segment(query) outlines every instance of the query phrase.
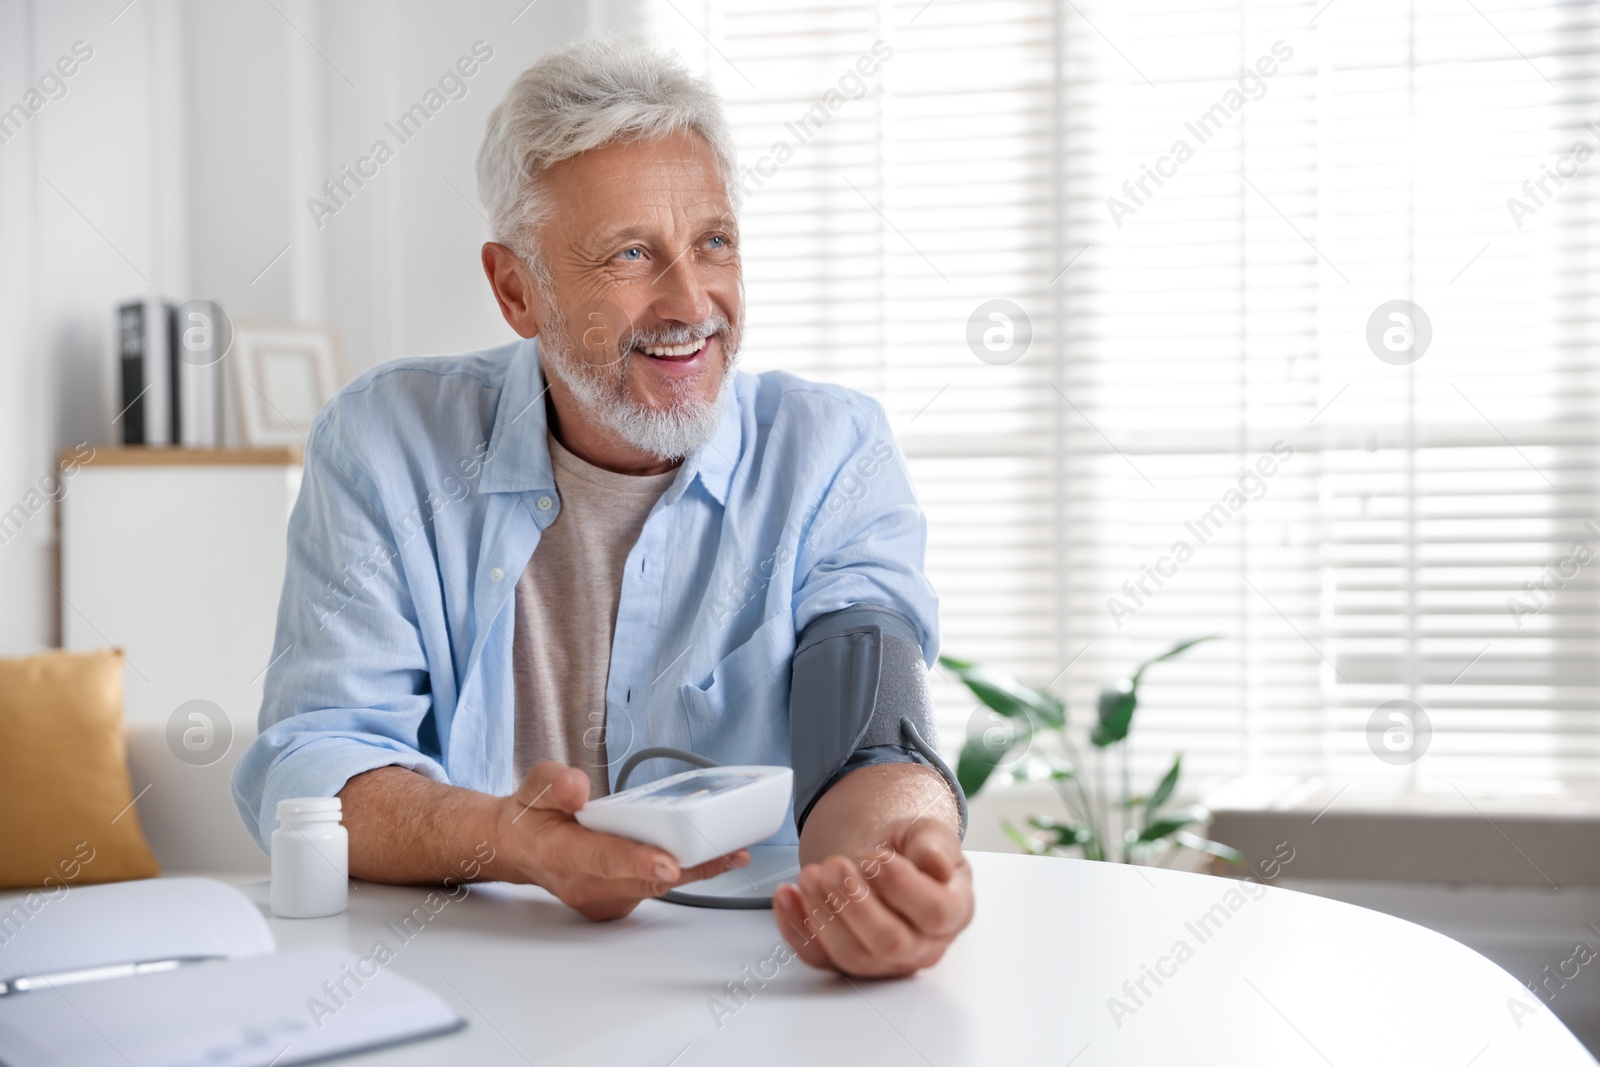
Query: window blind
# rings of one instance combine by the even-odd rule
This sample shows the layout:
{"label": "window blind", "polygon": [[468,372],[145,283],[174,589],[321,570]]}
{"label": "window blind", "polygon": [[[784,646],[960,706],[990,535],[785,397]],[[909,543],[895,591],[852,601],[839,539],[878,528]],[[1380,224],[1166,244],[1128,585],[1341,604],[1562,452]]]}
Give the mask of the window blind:
{"label": "window blind", "polygon": [[[749,325],[745,361],[858,387],[886,404],[930,520],[929,574],[941,594],[945,650],[1056,688],[1086,726],[1098,686],[1181,638],[1221,635],[1149,677],[1132,747],[1137,774],[1155,774],[1176,748],[1200,776],[1297,775],[1439,790],[1556,792],[1600,786],[1600,411],[1596,407],[1600,305],[1600,31],[1593,7],[1560,3],[943,0],[884,3],[646,0],[647,27],[719,87],[740,140]],[[1432,732],[1419,758],[1382,759],[1389,701],[1420,709]],[[949,680],[937,686],[948,743],[958,743],[974,704]]]}

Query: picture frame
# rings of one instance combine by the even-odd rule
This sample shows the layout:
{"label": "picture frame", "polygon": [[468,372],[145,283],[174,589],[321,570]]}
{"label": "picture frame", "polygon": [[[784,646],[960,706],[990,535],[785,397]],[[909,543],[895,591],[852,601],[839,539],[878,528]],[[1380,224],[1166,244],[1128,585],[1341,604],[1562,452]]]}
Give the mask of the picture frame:
{"label": "picture frame", "polygon": [[245,445],[255,447],[305,444],[314,417],[332,397],[337,387],[338,339],[333,327],[319,324],[241,323],[234,325],[233,342],[235,393],[241,417],[241,436]]}

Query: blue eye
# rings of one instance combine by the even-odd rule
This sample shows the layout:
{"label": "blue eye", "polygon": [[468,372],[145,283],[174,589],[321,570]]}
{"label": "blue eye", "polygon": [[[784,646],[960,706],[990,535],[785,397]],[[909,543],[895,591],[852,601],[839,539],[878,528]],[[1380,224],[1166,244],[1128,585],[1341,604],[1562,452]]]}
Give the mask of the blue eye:
{"label": "blue eye", "polygon": [[635,247],[631,247],[619,253],[619,258],[635,261],[642,259],[643,255],[642,249]]}
{"label": "blue eye", "polygon": [[708,239],[713,248],[724,248],[727,244],[726,238],[720,235]]}

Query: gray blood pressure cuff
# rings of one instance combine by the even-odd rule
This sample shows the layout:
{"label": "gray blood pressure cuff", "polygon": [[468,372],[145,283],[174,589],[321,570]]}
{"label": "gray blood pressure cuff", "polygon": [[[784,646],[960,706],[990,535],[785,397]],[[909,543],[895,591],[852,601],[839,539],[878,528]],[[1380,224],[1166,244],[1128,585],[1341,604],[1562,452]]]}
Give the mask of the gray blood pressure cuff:
{"label": "gray blood pressure cuff", "polygon": [[939,772],[947,781],[960,808],[962,836],[967,826],[967,803],[955,776],[929,743],[936,737],[931,698],[916,628],[902,615],[887,608],[859,605],[818,617],[799,636],[794,654],[789,704],[796,829],[801,829],[817,799],[841,776],[862,766],[884,763],[917,763]]}

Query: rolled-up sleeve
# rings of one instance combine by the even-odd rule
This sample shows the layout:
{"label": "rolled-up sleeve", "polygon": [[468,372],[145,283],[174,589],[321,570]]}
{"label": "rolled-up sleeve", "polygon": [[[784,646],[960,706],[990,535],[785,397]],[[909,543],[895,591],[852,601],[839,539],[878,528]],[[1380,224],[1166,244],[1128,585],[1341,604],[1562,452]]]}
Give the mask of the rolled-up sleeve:
{"label": "rolled-up sleeve", "polygon": [[235,767],[231,789],[242,818],[263,850],[276,826],[276,804],[287,797],[335,795],[352,776],[381,766],[399,765],[440,781],[446,780],[434,724],[427,722],[432,706],[427,658],[391,521],[373,501],[381,499],[362,465],[351,463],[341,443],[339,401],[320,413],[308,441],[303,482],[289,522],[286,571],[258,725],[260,733]]}
{"label": "rolled-up sleeve", "polygon": [[[962,803],[954,775],[913,748],[902,736],[901,718],[908,719],[932,751],[937,745],[926,679],[913,677],[931,667],[939,646],[937,596],[924,574],[927,526],[906,465],[878,404],[861,398],[864,411],[807,530],[797,559],[795,626],[803,634],[816,621],[855,607],[889,609],[915,630],[915,641],[899,640],[904,656],[894,654],[894,631],[881,637],[881,677],[876,654],[865,686],[839,685],[841,679],[810,677],[804,672],[819,669],[831,675],[826,659],[795,658],[791,697],[792,750],[809,758],[797,761],[797,826],[809,805],[843,776],[861,767],[886,763],[918,763],[944,775]],[[830,694],[825,704],[796,698],[799,693],[820,690]],[[862,706],[846,708],[853,690]]]}
{"label": "rolled-up sleeve", "polygon": [[800,633],[818,617],[856,605],[876,605],[897,611],[916,626],[925,664],[931,667],[939,649],[938,599],[924,572],[928,524],[916,499],[908,468],[878,403],[858,397],[859,412],[850,434],[841,441],[843,454],[834,456],[834,472],[804,533],[797,555],[794,600],[795,631]]}

